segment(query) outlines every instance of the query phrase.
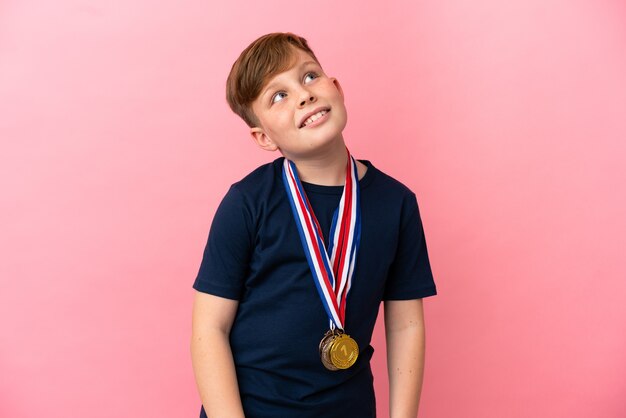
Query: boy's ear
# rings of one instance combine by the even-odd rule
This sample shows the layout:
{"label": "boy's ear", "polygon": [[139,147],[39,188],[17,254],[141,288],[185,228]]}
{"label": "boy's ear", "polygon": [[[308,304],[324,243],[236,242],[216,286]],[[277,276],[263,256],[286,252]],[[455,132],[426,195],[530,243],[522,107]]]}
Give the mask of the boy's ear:
{"label": "boy's ear", "polygon": [[331,77],[331,79],[333,83],[338,90],[342,97],[342,98],[346,98],[344,96],[343,90],[337,78],[333,77]]}
{"label": "boy's ear", "polygon": [[275,151],[279,148],[277,146],[271,139],[263,130],[263,129],[258,127],[254,127],[250,129],[250,133],[253,139],[259,147],[267,151]]}

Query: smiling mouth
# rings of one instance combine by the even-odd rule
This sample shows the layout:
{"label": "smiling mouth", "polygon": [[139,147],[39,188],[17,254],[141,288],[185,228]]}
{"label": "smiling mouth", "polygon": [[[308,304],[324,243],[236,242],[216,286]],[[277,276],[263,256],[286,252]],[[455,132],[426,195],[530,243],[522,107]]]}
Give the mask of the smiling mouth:
{"label": "smiling mouth", "polygon": [[330,109],[324,109],[306,119],[299,128],[303,128],[313,123],[319,119],[323,117],[328,113],[330,112]]}

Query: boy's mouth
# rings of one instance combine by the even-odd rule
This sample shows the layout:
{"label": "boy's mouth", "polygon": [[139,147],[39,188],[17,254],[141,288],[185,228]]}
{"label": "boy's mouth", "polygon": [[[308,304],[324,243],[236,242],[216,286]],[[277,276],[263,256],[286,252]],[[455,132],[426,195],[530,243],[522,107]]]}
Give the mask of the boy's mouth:
{"label": "boy's mouth", "polygon": [[330,112],[330,108],[326,107],[321,107],[323,108],[318,108],[304,116],[299,127],[300,128],[302,128],[311,124],[325,115]]}

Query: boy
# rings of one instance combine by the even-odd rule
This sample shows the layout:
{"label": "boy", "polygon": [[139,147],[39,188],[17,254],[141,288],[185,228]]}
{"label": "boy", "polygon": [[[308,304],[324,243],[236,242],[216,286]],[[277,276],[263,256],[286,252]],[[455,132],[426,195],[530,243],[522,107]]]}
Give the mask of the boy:
{"label": "boy", "polygon": [[370,342],[380,303],[385,300],[385,323],[388,358],[391,417],[416,417],[424,367],[424,326],[422,298],[436,294],[416,198],[408,188],[375,168],[370,161],[351,158],[342,135],[347,119],[342,88],[337,79],[328,77],[304,38],[290,33],[271,33],[260,38],[247,47],[233,65],[227,83],[227,99],[232,110],[248,124],[252,138],[263,150],[280,151],[282,157],[262,166],[231,186],[216,212],[196,281],[191,346],[193,367],[202,402],[201,417],[326,417],[375,418],[375,401],[370,361],[373,351]]}

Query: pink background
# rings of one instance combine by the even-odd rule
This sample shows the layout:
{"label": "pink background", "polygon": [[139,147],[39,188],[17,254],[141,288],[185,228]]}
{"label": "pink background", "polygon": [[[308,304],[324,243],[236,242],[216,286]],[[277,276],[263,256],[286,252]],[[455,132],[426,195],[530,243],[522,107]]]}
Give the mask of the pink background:
{"label": "pink background", "polygon": [[[191,368],[189,349],[192,288],[213,213],[230,184],[277,155],[258,150],[250,141],[245,124],[228,110],[224,97],[225,78],[239,52],[258,36],[271,31],[293,31],[307,38],[327,72],[342,81],[350,117],[344,134],[352,152],[406,183],[418,196],[439,295],[425,300],[427,359],[420,417],[555,417],[626,417],[626,267],[625,263],[626,7],[623,1],[567,0],[361,2],[228,1],[216,6],[206,1],[71,1],[41,2],[8,0],[0,3],[0,252],[0,417],[194,417],[201,407]],[[383,329],[376,329],[374,361],[380,417],[388,415]]]}

